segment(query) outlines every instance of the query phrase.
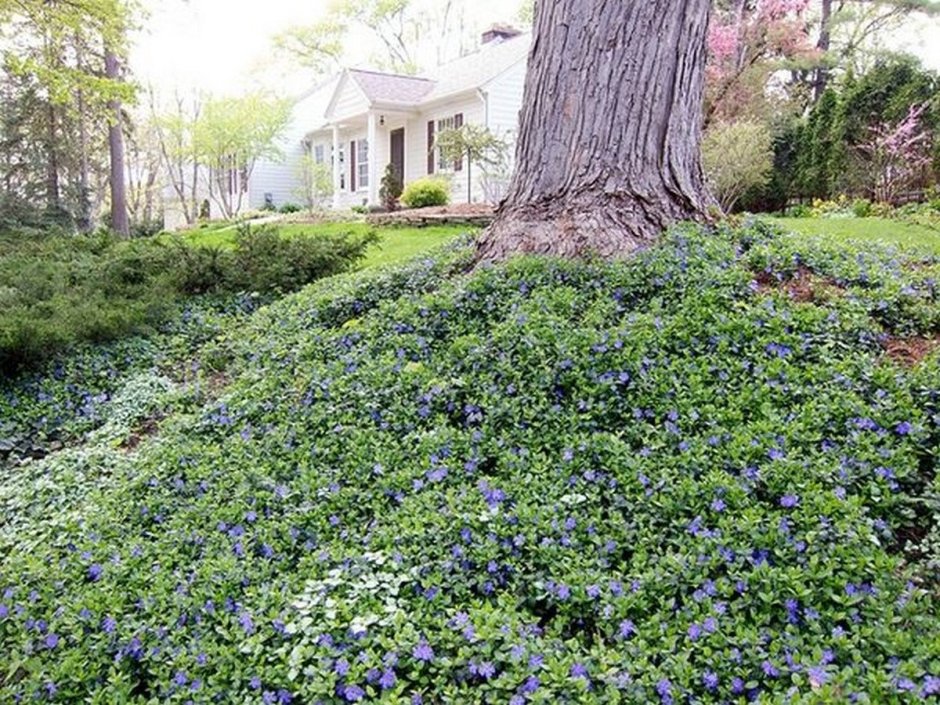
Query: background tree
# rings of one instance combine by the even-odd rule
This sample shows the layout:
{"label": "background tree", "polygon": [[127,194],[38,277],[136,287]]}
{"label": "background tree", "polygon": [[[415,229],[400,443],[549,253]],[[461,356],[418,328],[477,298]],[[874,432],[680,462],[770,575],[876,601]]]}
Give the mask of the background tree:
{"label": "background tree", "polygon": [[[492,225],[479,239],[478,255],[481,260],[498,260],[519,252],[535,252],[571,256],[594,253],[606,256],[625,256],[655,240],[673,222],[690,219],[703,220],[713,202],[707,191],[700,156],[709,0],[626,2],[611,3],[604,0],[560,0],[535,4],[535,37],[529,61],[514,173],[507,198]],[[655,36],[657,41],[637,41],[641,37]]]}
{"label": "background tree", "polygon": [[472,203],[473,165],[477,165],[484,171],[488,168],[498,168],[506,162],[509,144],[483,125],[468,123],[456,128],[442,131],[436,137],[435,144],[446,160],[461,164],[466,160],[467,202]]}
{"label": "background tree", "polygon": [[200,178],[200,167],[196,141],[196,126],[201,116],[204,97],[197,92],[186,98],[178,93],[173,97],[172,110],[162,113],[158,107],[155,95],[150,91],[150,118],[160,153],[165,178],[170,186],[185,221],[189,225],[194,224],[199,217],[200,202],[198,197]]}
{"label": "background tree", "polygon": [[731,212],[740,199],[750,190],[764,186],[770,178],[774,164],[773,137],[769,128],[763,122],[742,120],[738,122],[713,124],[705,133],[703,144],[703,165],[710,184],[722,208],[726,213]]}
{"label": "background tree", "polygon": [[[129,1],[113,0],[6,0],[0,3],[0,23],[8,39],[3,48],[3,81],[9,86],[19,86],[24,92],[19,96],[34,103],[37,124],[28,131],[35,134],[40,126],[46,136],[41,151],[44,167],[44,199],[47,212],[60,219],[77,220],[82,228],[89,227],[93,185],[94,153],[103,128],[119,121],[119,103],[133,99],[133,87],[125,82],[117,67],[126,46],[126,36],[136,9]],[[120,165],[121,136],[118,132],[111,142],[112,152]],[[120,203],[123,181],[122,177],[114,180],[113,203]]]}
{"label": "background tree", "polygon": [[896,205],[904,190],[917,183],[931,162],[931,133],[925,129],[922,119],[927,109],[927,104],[910,106],[908,114],[896,124],[884,123],[871,126],[869,138],[860,144],[857,149],[862,156],[872,198],[878,202]]}
{"label": "background tree", "polygon": [[256,162],[260,159],[280,160],[283,156],[277,141],[289,123],[291,106],[288,101],[273,99],[257,94],[239,98],[211,99],[204,105],[193,131],[193,150],[197,163],[203,166],[203,175],[211,196],[225,218],[233,218],[240,212],[248,184]]}

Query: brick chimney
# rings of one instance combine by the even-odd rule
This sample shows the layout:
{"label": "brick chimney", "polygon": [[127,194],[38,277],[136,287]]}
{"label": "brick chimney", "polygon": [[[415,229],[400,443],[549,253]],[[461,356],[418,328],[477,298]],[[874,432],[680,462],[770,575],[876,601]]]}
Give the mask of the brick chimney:
{"label": "brick chimney", "polygon": [[487,44],[493,42],[502,42],[518,36],[523,33],[519,30],[509,25],[498,24],[494,24],[482,34],[482,43]]}

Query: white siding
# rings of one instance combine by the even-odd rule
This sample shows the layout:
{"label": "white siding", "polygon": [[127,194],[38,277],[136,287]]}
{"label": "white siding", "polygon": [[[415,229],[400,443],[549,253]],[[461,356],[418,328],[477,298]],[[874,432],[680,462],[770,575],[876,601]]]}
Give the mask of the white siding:
{"label": "white siding", "polygon": [[363,114],[368,110],[370,106],[366,97],[350,76],[344,75],[339,82],[338,91],[330,116],[330,121],[337,122]]}
{"label": "white siding", "polygon": [[[489,129],[509,144],[509,172],[511,173],[515,157],[515,148],[518,132],[520,114],[522,107],[527,64],[523,59],[494,79],[482,89],[486,98],[486,124]],[[489,195],[492,200],[501,200],[508,188],[509,174],[504,178],[494,178],[489,185]]]}
{"label": "white siding", "polygon": [[[406,132],[405,183],[410,182],[428,175],[428,122],[434,121],[436,126],[438,120],[453,117],[458,114],[463,114],[464,124],[485,124],[484,102],[479,95],[469,94],[423,112],[418,119],[409,121]],[[459,171],[440,172],[435,162],[435,175],[452,179],[451,199],[453,203],[465,203],[467,199],[467,165],[464,159],[463,169]],[[471,171],[473,178],[473,200],[479,203],[483,198],[475,168]]]}
{"label": "white siding", "polygon": [[526,61],[518,63],[489,83],[483,90],[487,97],[487,126],[496,133],[504,137],[511,136],[514,142],[518,129],[519,117],[522,106],[526,72]]}

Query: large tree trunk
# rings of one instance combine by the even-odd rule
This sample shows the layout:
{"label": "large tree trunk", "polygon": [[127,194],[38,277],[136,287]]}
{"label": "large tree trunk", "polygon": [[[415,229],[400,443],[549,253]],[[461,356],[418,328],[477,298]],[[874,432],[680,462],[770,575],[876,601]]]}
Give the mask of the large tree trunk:
{"label": "large tree trunk", "polygon": [[586,255],[625,256],[653,242],[670,224],[686,219],[703,220],[712,201],[707,191],[700,162],[706,39],[711,0],[651,0],[637,1],[581,0],[545,0],[536,3],[535,36],[530,56],[516,157],[516,167],[506,200],[499,209],[495,222],[481,237],[477,254],[481,261],[501,260],[515,253],[543,253],[567,256]]}
{"label": "large tree trunk", "polygon": [[[125,237],[129,236],[130,230],[127,209],[123,129],[123,119],[120,102],[112,99],[108,104],[110,116],[108,135],[110,162],[111,227],[113,231]],[[112,80],[120,80],[120,69],[117,56],[110,48],[105,55],[105,69],[106,77]]]}

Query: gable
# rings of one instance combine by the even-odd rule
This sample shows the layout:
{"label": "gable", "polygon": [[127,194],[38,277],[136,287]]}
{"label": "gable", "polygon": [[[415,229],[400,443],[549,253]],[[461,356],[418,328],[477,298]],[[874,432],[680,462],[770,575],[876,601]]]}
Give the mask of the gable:
{"label": "gable", "polygon": [[352,79],[349,71],[345,71],[339,81],[327,108],[325,117],[330,121],[337,121],[357,115],[367,111],[370,106],[370,102],[356,81]]}

